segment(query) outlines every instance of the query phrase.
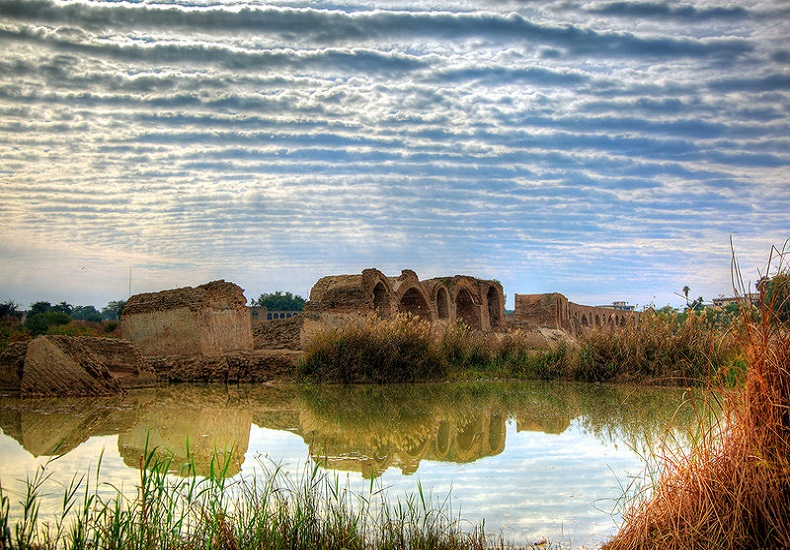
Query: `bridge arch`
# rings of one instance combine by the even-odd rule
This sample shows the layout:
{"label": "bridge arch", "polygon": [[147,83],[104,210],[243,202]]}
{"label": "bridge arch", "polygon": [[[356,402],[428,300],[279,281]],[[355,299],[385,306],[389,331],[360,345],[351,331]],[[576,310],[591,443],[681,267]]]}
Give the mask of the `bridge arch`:
{"label": "bridge arch", "polygon": [[472,294],[469,289],[462,287],[458,291],[455,298],[456,308],[456,319],[463,322],[473,329],[478,330],[482,329],[480,310],[479,305],[476,305]]}
{"label": "bridge arch", "polygon": [[450,312],[449,295],[447,291],[443,286],[439,286],[436,292],[436,299],[435,299],[437,310],[437,315],[439,320],[447,320],[450,316]]}
{"label": "bridge arch", "polygon": [[398,302],[398,312],[403,313],[409,313],[424,320],[431,321],[431,313],[428,300],[421,289],[417,286],[410,286],[402,293]]}
{"label": "bridge arch", "polygon": [[381,281],[377,281],[372,291],[373,295],[373,304],[375,313],[380,317],[384,319],[390,318],[391,308],[390,302],[391,300],[391,296],[389,291]]}
{"label": "bridge arch", "polygon": [[502,321],[501,317],[502,305],[500,298],[500,289],[495,286],[491,285],[488,289],[486,296],[487,301],[490,327],[492,329],[499,327],[501,325]]}

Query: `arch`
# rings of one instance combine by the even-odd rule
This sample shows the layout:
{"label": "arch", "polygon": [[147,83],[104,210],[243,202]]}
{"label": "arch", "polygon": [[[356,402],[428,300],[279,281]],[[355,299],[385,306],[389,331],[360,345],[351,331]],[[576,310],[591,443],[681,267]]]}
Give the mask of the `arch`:
{"label": "arch", "polygon": [[267,320],[272,320],[273,316],[272,318],[272,313],[270,312],[268,313],[267,314]]}
{"label": "arch", "polygon": [[596,326],[600,326],[601,324],[601,320],[599,315],[597,314],[596,313],[594,320],[594,325]]}
{"label": "arch", "polygon": [[585,326],[589,326],[589,321],[586,315],[587,314],[582,314],[581,321],[582,326],[587,327]]}
{"label": "arch", "polygon": [[489,424],[488,443],[490,452],[498,452],[504,449],[506,434],[505,416],[499,413],[493,413],[489,420]]}
{"label": "arch", "polygon": [[449,298],[447,290],[443,287],[439,287],[436,294],[437,313],[440,320],[449,319]]}
{"label": "arch", "polygon": [[481,324],[479,307],[474,304],[473,297],[469,290],[465,288],[461,288],[456,296],[456,318],[467,324],[470,328],[478,330],[482,328]]}
{"label": "arch", "polygon": [[500,326],[501,322],[500,311],[501,311],[500,296],[498,289],[493,285],[488,288],[487,297],[488,308],[490,327],[492,329]]}
{"label": "arch", "polygon": [[415,287],[411,287],[404,293],[400,299],[397,311],[410,313],[418,317],[429,321],[431,320],[430,309],[427,301],[421,292]]}
{"label": "arch", "polygon": [[450,427],[447,421],[443,420],[440,423],[436,438],[436,449],[438,458],[444,458],[450,449],[451,439]]}
{"label": "arch", "polygon": [[378,316],[384,319],[388,319],[390,316],[390,298],[389,293],[383,283],[379,281],[376,284],[373,289],[373,300],[374,310]]}

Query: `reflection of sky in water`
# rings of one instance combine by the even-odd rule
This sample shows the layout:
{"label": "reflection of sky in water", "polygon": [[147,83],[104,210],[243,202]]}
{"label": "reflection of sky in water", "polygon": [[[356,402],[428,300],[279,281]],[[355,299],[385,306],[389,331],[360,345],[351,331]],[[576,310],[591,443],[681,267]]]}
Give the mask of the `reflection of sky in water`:
{"label": "reflection of sky in water", "polygon": [[[119,404],[113,402],[88,411],[72,404],[53,413],[37,402],[16,405],[4,402],[8,435],[0,436],[0,480],[12,503],[12,515],[19,512],[19,481],[31,476],[48,457],[35,457],[10,435],[25,441],[25,446],[39,453],[67,435],[71,450],[48,466],[52,475],[42,499],[43,509],[58,510],[64,487],[75,473],[91,475],[91,491],[95,490],[96,467],[101,455],[101,497],[112,498],[116,486],[132,498],[140,476],[135,466],[151,426],[151,438],[163,445],[179,445],[187,433],[193,449],[230,442],[236,446],[241,475],[248,476],[278,466],[296,481],[304,477],[310,455],[325,443],[340,469],[328,473],[357,494],[370,495],[370,473],[378,474],[372,489],[384,489],[390,501],[418,495],[420,484],[435,505],[449,497],[450,511],[472,522],[486,521],[486,532],[518,545],[545,538],[576,548],[594,547],[615,533],[619,517],[611,513],[633,476],[640,476],[644,464],[632,447],[640,448],[645,432],[656,435],[667,418],[677,419],[678,393],[671,390],[631,390],[626,388],[560,385],[509,385],[487,392],[478,385],[468,390],[450,385],[412,388],[292,389],[233,391],[224,388],[163,390]],[[451,454],[441,454],[443,426],[452,434]],[[418,447],[422,449],[411,461],[403,455]],[[439,461],[438,457],[460,458],[459,462]],[[92,435],[119,431],[121,435]],[[371,453],[383,455],[371,462]]]}
{"label": "reflection of sky in water", "polygon": [[[391,500],[418,494],[418,483],[437,501],[443,501],[449,493],[452,510],[466,519],[475,522],[485,519],[487,531],[517,545],[545,537],[571,544],[576,548],[595,545],[614,533],[616,525],[610,512],[622,491],[618,483],[624,483],[629,473],[639,473],[642,464],[632,452],[623,446],[618,450],[583,432],[575,422],[561,435],[525,431],[517,433],[515,421],[509,420],[507,424],[507,441],[503,454],[464,464],[423,460],[416,474],[405,476],[396,468],[390,468],[374,482],[374,490],[385,488]],[[88,473],[94,481],[98,458],[102,452],[101,481],[111,483],[132,497],[139,479],[139,473],[124,463],[117,449],[117,436],[91,437],[67,454],[54,460],[49,469],[53,474],[45,492],[43,505],[57,507],[61,497],[60,486],[69,482],[73,472]],[[260,464],[279,465],[297,480],[302,476],[308,453],[303,439],[295,433],[259,428],[253,424],[242,473],[251,474],[261,469]],[[0,437],[0,476],[5,491],[21,489],[17,481],[33,474],[37,466],[46,462],[48,457],[33,457],[10,437]],[[357,472],[336,472],[340,480],[354,490],[364,494],[370,490],[370,482]],[[110,497],[115,489],[102,482],[99,494]],[[12,494],[12,503],[19,499],[18,494]]]}
{"label": "reflection of sky in water", "polygon": [[[546,537],[557,542],[571,543],[574,548],[597,545],[616,532],[616,519],[611,513],[630,475],[641,473],[642,461],[625,446],[606,445],[582,430],[576,421],[560,435],[528,431],[516,432],[516,422],[510,419],[507,423],[507,443],[502,454],[463,464],[423,460],[416,474],[405,476],[396,468],[390,468],[374,482],[374,490],[385,487],[391,500],[419,493],[418,484],[431,493],[434,501],[442,501],[449,494],[453,512],[472,522],[486,521],[486,531],[497,536],[501,533],[506,541],[519,545]],[[302,474],[306,458],[305,444],[300,436],[286,432],[253,427],[243,473],[251,473],[258,469],[256,457],[266,463],[270,460],[298,479]],[[341,481],[362,494],[370,491],[370,482],[357,472],[336,472]]]}

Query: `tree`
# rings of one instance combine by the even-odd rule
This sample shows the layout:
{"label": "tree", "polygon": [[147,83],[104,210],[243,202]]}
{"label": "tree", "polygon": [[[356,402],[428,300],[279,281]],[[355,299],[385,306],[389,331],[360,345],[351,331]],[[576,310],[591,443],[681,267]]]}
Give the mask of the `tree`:
{"label": "tree", "polygon": [[43,301],[39,301],[31,304],[30,308],[28,312],[28,316],[32,316],[40,313],[44,313],[48,312],[52,310],[52,306],[49,302]]}
{"label": "tree", "polygon": [[761,295],[761,299],[764,304],[771,309],[776,320],[782,322],[790,321],[790,273],[786,272],[781,272],[774,276],[761,278],[756,284]]}
{"label": "tree", "polygon": [[60,325],[65,325],[71,322],[71,317],[63,312],[57,311],[46,311],[48,312],[37,313],[32,315],[28,315],[23,325],[33,337],[46,333],[50,327]]}
{"label": "tree", "polygon": [[71,313],[71,317],[76,320],[95,322],[100,322],[103,320],[102,313],[97,310],[94,306],[90,305],[86,306],[77,306],[72,309]]}
{"label": "tree", "polygon": [[687,286],[684,286],[682,290],[685,297],[687,307],[689,304],[688,296],[690,291],[690,287],[686,285]]}
{"label": "tree", "polygon": [[19,320],[22,316],[22,313],[18,309],[19,306],[12,300],[8,300],[0,305],[0,320],[9,317],[13,317]]}
{"label": "tree", "polygon": [[294,295],[290,292],[277,291],[274,293],[264,293],[256,300],[252,300],[252,305],[265,307],[269,310],[274,311],[302,311],[304,307],[306,300],[298,295]]}
{"label": "tree", "polygon": [[122,312],[126,304],[126,300],[110,301],[106,306],[101,309],[102,318],[105,320],[120,320]]}
{"label": "tree", "polygon": [[51,307],[51,311],[60,312],[65,314],[71,316],[72,311],[74,306],[64,301]]}

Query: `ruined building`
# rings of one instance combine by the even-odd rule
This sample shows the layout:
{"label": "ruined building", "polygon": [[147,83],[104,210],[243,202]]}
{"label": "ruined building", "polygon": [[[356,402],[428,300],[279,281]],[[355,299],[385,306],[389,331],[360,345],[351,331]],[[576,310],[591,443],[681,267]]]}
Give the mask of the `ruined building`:
{"label": "ruined building", "polygon": [[504,323],[504,297],[502,285],[496,280],[485,280],[459,275],[420,281],[414,271],[404,269],[399,277],[388,277],[376,269],[366,269],[361,274],[329,276],[321,278],[311,289],[309,300],[305,305],[302,341],[307,341],[318,332],[340,326],[356,319],[362,320],[373,314],[386,319],[401,313],[409,313],[427,321],[438,323],[462,321],[474,329],[487,331],[499,329]]}
{"label": "ruined building", "polygon": [[124,338],[135,343],[144,355],[175,356],[193,355],[214,356],[234,351],[253,350],[253,339],[250,315],[242,289],[236,284],[218,280],[195,287],[187,287],[157,292],[134,295],[128,301],[122,313],[122,332]]}
{"label": "ruined building", "polygon": [[514,319],[516,324],[521,326],[544,327],[562,330],[572,335],[577,335],[588,330],[596,329],[622,327],[637,322],[639,313],[632,311],[603,307],[579,305],[569,301],[565,296],[559,293],[515,295],[515,310]]}

